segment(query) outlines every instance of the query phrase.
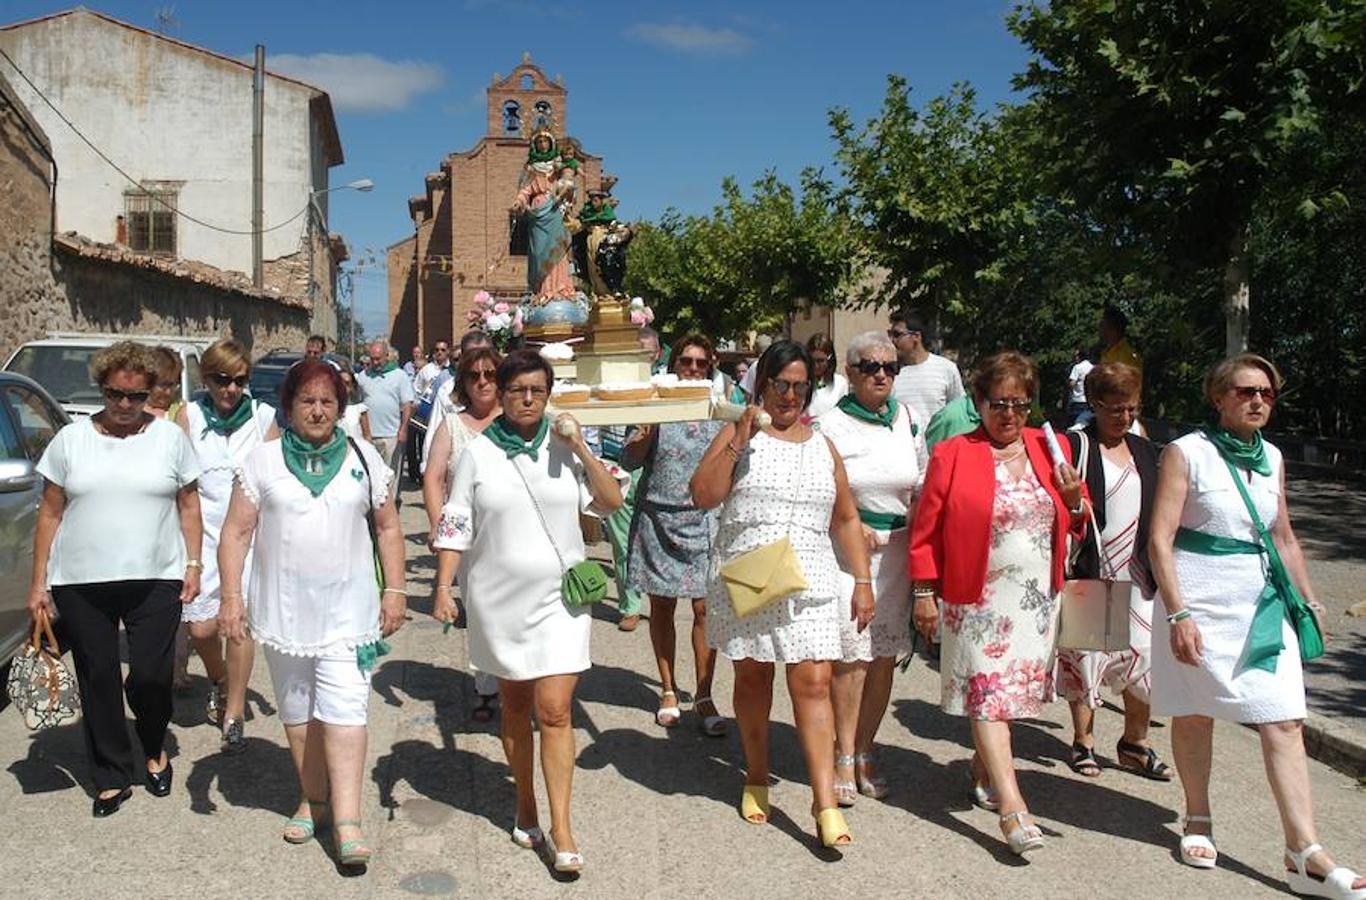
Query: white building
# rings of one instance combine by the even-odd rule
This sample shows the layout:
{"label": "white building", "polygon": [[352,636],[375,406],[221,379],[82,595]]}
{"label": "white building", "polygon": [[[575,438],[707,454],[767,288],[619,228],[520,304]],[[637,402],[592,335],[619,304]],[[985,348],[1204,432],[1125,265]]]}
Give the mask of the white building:
{"label": "white building", "polygon": [[[251,273],[253,72],[251,64],[136,27],[82,7],[30,21],[0,27],[0,46],[51,105],[0,59],[0,65],[16,92],[50,137],[59,172],[56,194],[56,232],[74,231],[93,240],[245,273]],[[313,258],[316,300],[311,316],[313,330],[335,337],[334,270],[345,254],[344,243],[320,233],[327,209],[328,170],[344,161],[330,99],[324,91],[291,78],[268,74],[264,94],[264,285],[295,296],[309,295],[308,263]],[[54,113],[53,105],[109,160],[103,159]],[[316,197],[317,211],[310,215],[310,197]],[[110,161],[132,177],[126,179]]]}

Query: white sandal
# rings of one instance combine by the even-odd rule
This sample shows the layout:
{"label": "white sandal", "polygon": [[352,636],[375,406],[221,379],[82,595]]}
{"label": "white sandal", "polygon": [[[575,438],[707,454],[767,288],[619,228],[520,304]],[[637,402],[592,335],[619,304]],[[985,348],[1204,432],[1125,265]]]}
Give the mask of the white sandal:
{"label": "white sandal", "polygon": [[[858,792],[856,783],[852,781],[834,781],[832,785],[838,806],[842,808],[850,808],[854,806],[858,797]],[[855,756],[837,754],[835,760],[835,767],[855,767]]]}
{"label": "white sandal", "polygon": [[1013,819],[1017,823],[1015,828],[1005,832],[1005,836],[1011,852],[1018,856],[1023,856],[1028,852],[1040,849],[1044,846],[1044,840],[1041,828],[1035,823],[1025,824],[1023,817],[1028,814],[1025,809],[1000,816],[1000,821],[1002,825]]}
{"label": "white sandal", "polygon": [[661,694],[661,702],[666,698],[673,697],[675,702],[671,705],[661,706],[655,713],[656,724],[665,728],[672,728],[678,725],[681,718],[681,710],[677,704],[677,696],[675,692],[669,691]]}
{"label": "white sandal", "polygon": [[556,872],[565,873],[576,873],[582,871],[585,863],[583,855],[579,852],[559,851],[548,833],[545,833],[545,839],[546,845],[553,858],[553,867]]}
{"label": "white sandal", "polygon": [[515,825],[509,834],[513,843],[524,849],[532,849],[544,842],[544,834],[538,826],[534,826],[524,829],[520,825]]}
{"label": "white sandal", "polygon": [[1296,871],[1286,871],[1287,882],[1291,891],[1302,896],[1323,897],[1332,900],[1366,900],[1366,888],[1353,889],[1352,885],[1359,877],[1356,872],[1344,866],[1336,866],[1325,876],[1314,875],[1307,870],[1308,858],[1323,849],[1320,844],[1313,843],[1297,853],[1286,847],[1285,854],[1295,865]]}
{"label": "white sandal", "polygon": [[[1212,840],[1212,820],[1211,816],[1193,815],[1186,815],[1185,820],[1185,829],[1193,822],[1211,825],[1211,835],[1204,835],[1184,833],[1180,841],[1180,858],[1183,863],[1189,866],[1200,869],[1214,869],[1216,866],[1218,851]],[[1207,857],[1194,855],[1191,851],[1201,849],[1208,851],[1214,855]]]}

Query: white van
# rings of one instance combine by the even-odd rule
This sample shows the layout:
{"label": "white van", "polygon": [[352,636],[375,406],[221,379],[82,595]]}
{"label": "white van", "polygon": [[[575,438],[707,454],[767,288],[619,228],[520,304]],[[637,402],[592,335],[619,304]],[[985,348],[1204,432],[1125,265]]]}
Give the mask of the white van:
{"label": "white van", "polygon": [[178,353],[182,360],[181,398],[189,401],[200,388],[199,360],[204,350],[217,339],[180,336],[95,334],[52,332],[47,339],[28,342],[19,347],[4,365],[5,370],[26,375],[39,383],[57,400],[69,416],[90,416],[104,408],[100,388],[91,380],[89,368],[92,357],[100,350],[120,341],[133,340],[151,347],[164,345]]}

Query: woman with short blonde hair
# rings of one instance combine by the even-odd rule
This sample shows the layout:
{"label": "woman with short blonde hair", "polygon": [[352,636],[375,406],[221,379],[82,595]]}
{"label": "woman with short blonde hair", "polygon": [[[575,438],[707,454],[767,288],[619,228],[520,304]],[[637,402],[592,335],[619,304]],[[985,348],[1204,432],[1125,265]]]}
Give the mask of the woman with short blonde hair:
{"label": "woman with short blonde hair", "polygon": [[230,500],[234,473],[258,444],[278,437],[274,408],[249,397],[250,362],[245,348],[234,340],[219,340],[206,349],[199,364],[206,395],[180,409],[177,420],[194,447],[202,469],[199,484],[203,521],[205,566],[200,597],[183,609],[182,620],[188,624],[190,636],[211,683],[206,703],[206,720],[222,730],[222,750],[233,754],[247,748],[244,735],[245,697],[254,657],[254,644],[249,641],[228,641],[225,654],[217,619],[220,609],[221,585],[217,559],[219,538]]}

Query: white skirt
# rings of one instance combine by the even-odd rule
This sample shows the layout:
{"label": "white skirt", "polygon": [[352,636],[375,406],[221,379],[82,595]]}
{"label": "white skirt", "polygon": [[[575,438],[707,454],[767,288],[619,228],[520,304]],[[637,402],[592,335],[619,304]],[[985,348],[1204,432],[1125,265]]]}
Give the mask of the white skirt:
{"label": "white skirt", "polygon": [[1179,663],[1171,651],[1170,628],[1163,615],[1155,616],[1152,651],[1153,713],[1164,716],[1200,715],[1245,724],[1258,724],[1306,718],[1306,703],[1297,635],[1288,621],[1282,620],[1282,633],[1285,646],[1278,658],[1275,673],[1247,667],[1242,662],[1258,598],[1266,582],[1259,555],[1208,556],[1177,549],[1175,553],[1176,574],[1183,600],[1201,634],[1205,651],[1198,667]]}

